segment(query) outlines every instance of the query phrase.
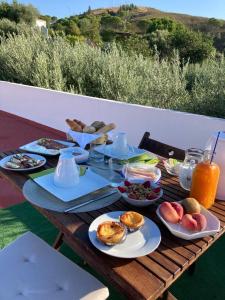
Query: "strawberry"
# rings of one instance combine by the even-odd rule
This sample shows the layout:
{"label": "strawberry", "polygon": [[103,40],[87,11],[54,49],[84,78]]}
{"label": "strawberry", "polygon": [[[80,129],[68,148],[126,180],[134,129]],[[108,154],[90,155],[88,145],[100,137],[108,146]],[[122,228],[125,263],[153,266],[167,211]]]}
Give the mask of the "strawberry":
{"label": "strawberry", "polygon": [[156,197],[156,195],[155,194],[151,192],[152,193],[149,193],[146,197],[146,199],[151,200],[155,199]]}
{"label": "strawberry", "polygon": [[158,187],[154,189],[153,188],[153,192],[157,194],[160,193],[161,189],[162,188]]}
{"label": "strawberry", "polygon": [[125,193],[126,192],[126,188],[124,187],[119,186],[118,189],[121,193]]}
{"label": "strawberry", "polygon": [[143,186],[146,188],[150,188],[151,186],[151,182],[149,181],[147,181],[143,183]]}
{"label": "strawberry", "polygon": [[128,181],[126,179],[124,182],[125,187],[126,185],[127,187],[132,185],[133,184]]}

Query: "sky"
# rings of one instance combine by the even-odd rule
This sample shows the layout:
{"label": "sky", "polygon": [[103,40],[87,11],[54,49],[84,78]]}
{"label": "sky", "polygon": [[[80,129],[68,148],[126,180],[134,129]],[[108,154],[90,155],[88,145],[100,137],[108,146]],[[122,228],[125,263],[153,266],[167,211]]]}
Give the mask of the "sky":
{"label": "sky", "polygon": [[106,7],[119,6],[119,5],[133,3],[140,6],[147,6],[159,9],[164,11],[171,12],[185,13],[191,15],[209,17],[213,17],[221,19],[225,19],[225,0],[159,0],[135,0],[131,1],[123,0],[124,1],[118,0],[58,0],[18,0],[18,2],[26,4],[30,3],[37,7],[42,14],[47,14],[52,16],[63,17],[81,13],[87,10],[89,6],[93,9],[94,8]]}

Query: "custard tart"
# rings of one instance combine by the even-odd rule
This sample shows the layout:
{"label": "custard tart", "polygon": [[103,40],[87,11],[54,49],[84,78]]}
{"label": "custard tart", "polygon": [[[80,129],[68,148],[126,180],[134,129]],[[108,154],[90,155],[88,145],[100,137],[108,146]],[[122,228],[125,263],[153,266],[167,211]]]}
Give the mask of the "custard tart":
{"label": "custard tart", "polygon": [[129,231],[133,231],[137,230],[144,225],[144,217],[140,214],[136,212],[132,211],[127,211],[129,212],[126,212],[122,215],[120,217],[120,222],[124,224],[129,230]]}
{"label": "custard tart", "polygon": [[126,227],[122,224],[118,222],[111,221],[107,221],[98,225],[97,232],[97,238],[103,243],[107,245],[114,245],[119,243],[125,239],[126,233]]}

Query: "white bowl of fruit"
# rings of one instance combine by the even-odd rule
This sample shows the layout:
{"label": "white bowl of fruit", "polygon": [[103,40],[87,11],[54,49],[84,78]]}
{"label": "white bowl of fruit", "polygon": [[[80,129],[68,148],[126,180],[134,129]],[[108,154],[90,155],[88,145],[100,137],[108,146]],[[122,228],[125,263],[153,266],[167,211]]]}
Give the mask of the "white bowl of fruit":
{"label": "white bowl of fruit", "polygon": [[197,200],[193,198],[187,198],[183,200],[178,202],[164,202],[160,204],[156,212],[158,216],[161,220],[166,226],[172,234],[178,237],[183,239],[190,240],[204,237],[209,235],[213,235],[217,233],[220,229],[220,222],[216,216],[199,204]]}
{"label": "white bowl of fruit", "polygon": [[142,183],[132,183],[128,181],[124,181],[124,184],[118,187],[118,190],[121,195],[126,202],[134,206],[139,207],[143,207],[148,206],[152,204],[158,200],[163,195],[163,191],[161,187],[158,185],[152,182],[148,181],[146,181]]}

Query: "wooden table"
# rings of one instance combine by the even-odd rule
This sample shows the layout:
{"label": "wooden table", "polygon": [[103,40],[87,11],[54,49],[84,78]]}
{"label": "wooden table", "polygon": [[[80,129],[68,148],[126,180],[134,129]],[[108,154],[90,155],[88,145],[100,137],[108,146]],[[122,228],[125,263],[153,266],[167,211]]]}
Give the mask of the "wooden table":
{"label": "wooden table", "polygon": [[[88,229],[89,225],[95,218],[104,213],[117,210],[129,210],[132,208],[121,201],[117,201],[112,205],[100,210],[86,213],[72,214],[59,213],[36,207],[34,207],[59,229],[64,235],[64,241],[81,257],[94,269],[107,279],[106,280],[112,284],[124,295],[129,299],[156,299],[164,295],[170,285],[188,268],[224,233],[225,227],[225,202],[221,201],[217,201],[210,210],[215,215],[218,217],[221,223],[221,229],[214,237],[210,236],[200,239],[189,241],[182,240],[171,235],[164,225],[160,222],[155,213],[156,206],[150,206],[144,209],[135,209],[153,220],[160,228],[162,239],[160,246],[152,253],[148,255],[134,259],[123,259],[107,256],[96,249],[90,242],[88,236]],[[180,186],[176,178],[166,173],[161,163],[159,165],[162,171],[161,183],[164,191],[162,201],[177,201],[187,196],[187,194]],[[12,172],[1,169],[1,174],[13,183],[20,191],[28,177],[26,173]],[[47,157],[48,162],[44,168],[49,168],[55,166],[58,158]],[[20,151],[0,153],[0,158]],[[167,293],[168,298],[172,299],[172,295]]]}

